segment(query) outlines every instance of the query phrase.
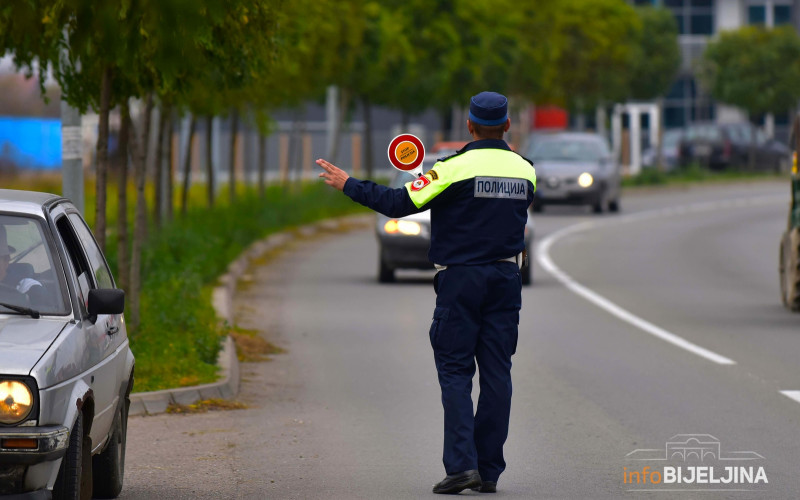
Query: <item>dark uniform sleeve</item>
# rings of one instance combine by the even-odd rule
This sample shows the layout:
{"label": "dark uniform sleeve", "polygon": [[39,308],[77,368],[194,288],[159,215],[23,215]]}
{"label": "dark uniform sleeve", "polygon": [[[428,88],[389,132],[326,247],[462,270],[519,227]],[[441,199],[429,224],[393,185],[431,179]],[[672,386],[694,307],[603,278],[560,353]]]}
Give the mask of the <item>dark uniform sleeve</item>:
{"label": "dark uniform sleeve", "polygon": [[346,180],[343,192],[354,201],[380,213],[388,217],[397,218],[420,212],[426,208],[418,208],[412,201],[406,188],[393,189],[367,180],[359,180],[351,177]]}

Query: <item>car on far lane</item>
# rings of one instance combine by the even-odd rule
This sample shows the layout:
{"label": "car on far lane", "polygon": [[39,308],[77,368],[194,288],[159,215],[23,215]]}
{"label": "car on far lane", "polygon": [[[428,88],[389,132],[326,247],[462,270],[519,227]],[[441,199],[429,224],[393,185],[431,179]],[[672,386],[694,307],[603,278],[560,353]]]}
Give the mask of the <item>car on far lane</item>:
{"label": "car on far lane", "polygon": [[[378,281],[382,283],[394,282],[396,278],[395,271],[399,269],[434,269],[433,263],[428,259],[431,235],[430,210],[399,218],[390,218],[377,213],[375,230],[379,245],[379,260]],[[533,257],[531,252],[534,238],[534,222],[529,214],[525,230],[525,246],[530,262]],[[399,173],[393,178],[390,186],[394,188],[402,187],[413,178],[407,174]],[[533,278],[531,264],[521,269],[523,285],[531,285]],[[441,157],[447,156],[455,152],[442,151]],[[435,160],[425,164],[429,168],[435,164]]]}
{"label": "car on far lane", "polygon": [[533,203],[533,210],[537,212],[542,210],[545,205],[565,204],[572,205],[590,205],[596,214],[607,208],[610,212],[617,212],[620,206],[621,184],[620,166],[613,158],[605,138],[598,134],[591,133],[563,132],[539,136],[529,149],[527,157],[533,161],[537,176],[537,188]]}

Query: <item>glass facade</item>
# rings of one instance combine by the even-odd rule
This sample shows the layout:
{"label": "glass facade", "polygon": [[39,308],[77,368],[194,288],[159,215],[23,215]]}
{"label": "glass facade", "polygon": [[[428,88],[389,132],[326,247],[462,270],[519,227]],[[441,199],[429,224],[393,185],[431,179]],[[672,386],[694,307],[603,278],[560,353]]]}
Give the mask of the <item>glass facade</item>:
{"label": "glass facade", "polygon": [[763,5],[749,5],[748,8],[748,25],[766,25],[766,7]]}
{"label": "glass facade", "polygon": [[664,102],[664,122],[666,128],[683,127],[691,123],[699,121],[712,121],[715,117],[715,107],[713,102],[699,87],[694,77],[690,75],[683,75],[677,79],[666,96]]}
{"label": "glass facade", "polygon": [[697,35],[712,35],[714,32],[714,4],[713,0],[663,0],[662,4],[672,11],[679,29],[680,34]]}
{"label": "glass facade", "polygon": [[774,25],[777,26],[786,24],[790,24],[792,20],[792,5],[774,5]]}

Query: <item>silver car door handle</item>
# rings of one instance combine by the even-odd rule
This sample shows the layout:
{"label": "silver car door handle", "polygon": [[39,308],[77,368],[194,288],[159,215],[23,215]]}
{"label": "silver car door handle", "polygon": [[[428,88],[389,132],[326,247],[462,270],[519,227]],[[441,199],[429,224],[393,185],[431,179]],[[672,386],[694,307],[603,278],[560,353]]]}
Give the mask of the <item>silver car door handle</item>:
{"label": "silver car door handle", "polygon": [[109,335],[113,335],[119,332],[119,326],[115,325],[108,325],[107,328],[107,334]]}

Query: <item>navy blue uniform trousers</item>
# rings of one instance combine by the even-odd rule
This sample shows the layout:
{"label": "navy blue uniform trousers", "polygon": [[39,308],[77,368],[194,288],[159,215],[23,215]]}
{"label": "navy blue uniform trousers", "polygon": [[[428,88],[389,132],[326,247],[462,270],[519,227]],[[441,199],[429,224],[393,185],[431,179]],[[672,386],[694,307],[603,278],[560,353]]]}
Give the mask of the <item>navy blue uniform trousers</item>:
{"label": "navy blue uniform trousers", "polygon": [[[450,266],[437,274],[434,281],[437,298],[430,334],[441,391],[444,410],[444,446],[443,461],[447,474],[454,474],[468,470],[478,469],[483,481],[497,481],[504,469],[503,446],[507,437],[512,393],[511,358],[517,348],[519,312],[521,306],[521,276],[517,264],[509,262],[495,262],[490,264]],[[472,382],[478,361],[480,394],[476,411],[473,415]]]}

